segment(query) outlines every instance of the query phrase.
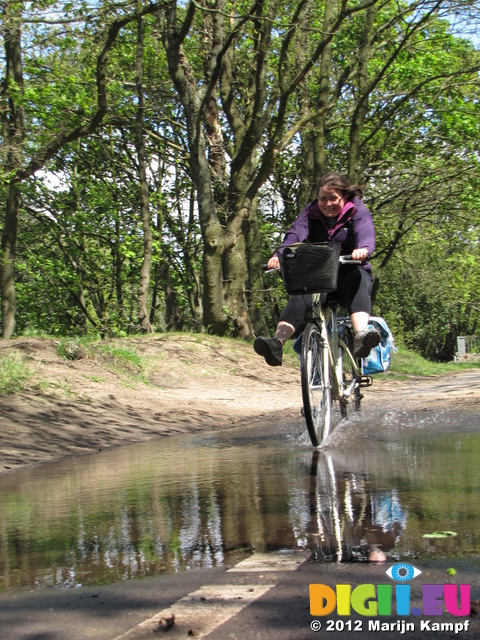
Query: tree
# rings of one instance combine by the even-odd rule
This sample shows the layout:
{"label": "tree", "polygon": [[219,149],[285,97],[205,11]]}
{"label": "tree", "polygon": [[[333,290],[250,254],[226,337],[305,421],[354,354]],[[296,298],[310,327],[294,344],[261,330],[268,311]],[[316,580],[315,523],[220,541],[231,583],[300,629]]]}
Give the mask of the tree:
{"label": "tree", "polygon": [[[13,0],[3,3],[3,33],[5,56],[5,68],[1,94],[3,165],[2,179],[5,185],[6,199],[6,212],[2,235],[2,256],[0,278],[2,305],[2,338],[11,338],[15,329],[16,300],[15,295],[15,258],[20,202],[20,184],[38,171],[65,146],[75,140],[89,135],[99,127],[107,111],[107,73],[109,53],[121,29],[139,16],[146,15],[157,10],[159,5],[152,4],[111,21],[103,38],[103,42],[95,59],[91,59],[92,35],[88,31],[82,42],[77,23],[85,24],[84,7],[79,7],[79,17],[63,20],[43,18],[43,10],[55,10],[55,0],[45,0],[35,4]],[[68,61],[63,71],[76,60],[70,49],[72,43],[78,44],[75,53],[80,53],[82,62],[90,72],[95,68],[96,106],[87,98],[88,90],[77,96],[77,104],[68,102],[69,88],[76,79],[70,74],[57,77],[55,87],[58,93],[49,95],[55,102],[46,105],[42,100],[42,89],[47,96],[49,84],[41,65],[36,75],[32,64],[29,87],[25,86],[23,77],[22,30],[27,17],[30,25],[52,26],[50,35],[60,36],[60,44],[54,45],[53,39],[45,39],[42,32],[40,49],[47,46],[56,47],[59,53],[68,52]],[[28,34],[35,45],[35,32]],[[47,133],[41,126],[50,123]]]}
{"label": "tree", "polygon": [[15,278],[14,274],[15,250],[18,226],[18,214],[20,203],[19,186],[13,178],[14,172],[21,167],[23,146],[25,138],[25,111],[23,106],[24,90],[21,44],[21,3],[5,3],[3,10],[3,29],[5,56],[5,75],[2,82],[1,101],[1,110],[3,141],[3,168],[6,209],[1,244],[2,252],[0,268],[0,278],[2,313],[2,324],[3,336],[8,338],[13,334],[15,327]]}
{"label": "tree", "polygon": [[149,333],[153,332],[147,305],[149,292],[152,260],[152,237],[149,190],[146,172],[147,165],[145,155],[144,126],[145,97],[143,84],[144,50],[144,30],[143,19],[140,15],[137,20],[137,34],[136,77],[136,85],[138,101],[135,136],[135,140],[137,153],[140,188],[140,195],[144,241],[143,260],[140,275],[140,289],[138,299],[138,311],[140,324],[144,332]]}
{"label": "tree", "polygon": [[[204,283],[204,323],[215,333],[224,333],[232,321],[236,334],[246,337],[252,333],[245,297],[245,248],[253,204],[261,188],[271,174],[277,157],[302,127],[316,116],[318,112],[300,118],[291,112],[292,97],[349,15],[365,10],[373,1],[348,6],[344,1],[335,10],[319,40],[312,47],[301,68],[292,65],[291,60],[304,35],[303,28],[312,15],[323,15],[324,8],[308,1],[290,5],[278,0],[258,0],[250,6],[235,5],[236,16],[224,0],[219,0],[212,5],[190,2],[184,12],[173,0],[166,6],[163,39],[171,77],[184,109],[188,139],[191,173],[197,193],[198,210],[204,245],[203,267]],[[322,104],[319,111],[327,108]]]}
{"label": "tree", "polygon": [[472,335],[477,331],[480,306],[479,286],[480,280],[480,270],[474,256],[478,251],[478,240],[480,233],[478,221],[456,219],[455,224],[439,215],[435,221],[426,220],[410,233],[408,239],[404,239],[400,256],[389,263],[385,270],[385,284],[380,301],[381,311],[392,329],[408,347],[420,352],[426,357],[436,360],[452,360],[457,348],[456,337],[464,335]]}

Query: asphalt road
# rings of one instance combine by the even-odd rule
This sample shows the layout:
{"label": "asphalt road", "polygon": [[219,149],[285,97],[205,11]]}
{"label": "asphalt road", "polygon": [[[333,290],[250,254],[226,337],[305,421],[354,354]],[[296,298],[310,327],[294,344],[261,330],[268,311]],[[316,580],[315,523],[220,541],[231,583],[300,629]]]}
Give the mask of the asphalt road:
{"label": "asphalt road", "polygon": [[[360,584],[388,584],[385,564],[322,564],[307,562],[304,551],[297,554],[257,554],[236,567],[199,570],[141,580],[134,580],[108,586],[65,590],[48,589],[7,594],[0,597],[0,638],[7,640],[139,640],[166,635],[170,640],[206,637],[210,640],[254,640],[310,640],[316,638],[344,637],[385,639],[460,638],[467,640],[480,638],[480,616],[456,617],[446,613],[440,616],[393,616],[368,618],[356,615],[340,617],[333,613],[325,618],[310,615],[309,584],[325,584],[334,589],[337,584],[350,584],[352,589]],[[447,560],[439,560],[422,567],[424,578],[412,582],[411,607],[422,607],[421,592],[423,583],[440,584],[453,581],[446,578]],[[460,562],[455,584],[470,584],[472,600],[480,598],[480,556]],[[435,631],[434,624],[451,624],[451,630]],[[175,619],[170,629],[165,630],[173,612]],[[322,628],[315,632],[311,626],[320,622]]]}

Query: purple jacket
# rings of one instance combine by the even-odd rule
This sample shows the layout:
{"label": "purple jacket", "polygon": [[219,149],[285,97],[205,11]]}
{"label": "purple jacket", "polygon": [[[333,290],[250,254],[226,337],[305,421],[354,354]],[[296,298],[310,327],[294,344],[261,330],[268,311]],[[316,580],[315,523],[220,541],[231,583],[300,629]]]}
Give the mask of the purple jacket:
{"label": "purple jacket", "polygon": [[[287,231],[278,252],[281,253],[285,247],[297,242],[318,242],[333,241],[341,244],[341,255],[350,255],[355,248],[367,248],[370,256],[375,251],[375,229],[371,213],[365,206],[360,198],[356,197],[352,202],[347,202],[338,218],[334,227],[330,228],[326,218],[321,212],[316,201],[310,202]],[[361,266],[372,278],[371,264],[366,260]]]}

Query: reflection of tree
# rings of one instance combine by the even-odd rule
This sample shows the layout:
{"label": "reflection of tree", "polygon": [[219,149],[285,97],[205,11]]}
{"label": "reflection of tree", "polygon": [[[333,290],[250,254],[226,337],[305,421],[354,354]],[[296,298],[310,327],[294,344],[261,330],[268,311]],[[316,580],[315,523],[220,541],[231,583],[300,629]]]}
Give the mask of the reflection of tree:
{"label": "reflection of tree", "polygon": [[116,452],[86,463],[70,460],[50,476],[47,468],[18,476],[15,484],[4,477],[0,494],[0,521],[4,526],[4,549],[0,557],[0,587],[10,588],[14,583],[71,586],[93,582],[110,582],[191,568],[218,566],[228,561],[227,554],[295,545],[295,537],[289,527],[287,498],[289,484],[300,481],[291,477],[281,458],[273,460],[266,470],[265,448],[260,444],[250,448],[248,457],[219,455],[214,447],[183,448],[180,455],[166,444],[151,451],[142,448]]}
{"label": "reflection of tree", "polygon": [[179,533],[179,552],[184,565],[189,566],[214,566],[223,563],[223,549],[221,533],[221,517],[218,503],[218,499],[213,486],[208,487],[204,494],[200,489],[198,478],[192,478],[190,494],[183,504],[182,509],[183,514],[182,523]]}
{"label": "reflection of tree", "polygon": [[3,572],[4,574],[4,586],[7,590],[10,586],[10,581],[9,577],[10,573],[10,563],[8,551],[8,537],[6,525],[5,521],[0,517],[0,552],[1,564],[4,568]]}
{"label": "reflection of tree", "polygon": [[336,473],[332,457],[327,453],[313,451],[310,472],[310,502],[311,516],[309,532],[309,545],[315,558],[328,561],[360,561],[385,559],[385,553],[392,552],[406,526],[407,514],[401,506],[396,489],[386,490],[374,490],[368,487],[367,479],[360,474],[347,473],[340,475]]}

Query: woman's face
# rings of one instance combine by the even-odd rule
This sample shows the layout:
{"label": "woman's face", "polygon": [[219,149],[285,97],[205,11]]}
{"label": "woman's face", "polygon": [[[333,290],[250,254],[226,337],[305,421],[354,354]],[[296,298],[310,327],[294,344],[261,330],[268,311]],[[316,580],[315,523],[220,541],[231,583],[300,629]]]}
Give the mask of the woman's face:
{"label": "woman's face", "polygon": [[345,204],[345,199],[342,195],[342,193],[327,185],[320,188],[317,202],[321,212],[327,217],[331,218],[336,217],[340,214]]}

